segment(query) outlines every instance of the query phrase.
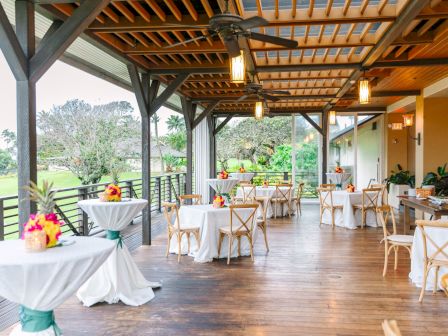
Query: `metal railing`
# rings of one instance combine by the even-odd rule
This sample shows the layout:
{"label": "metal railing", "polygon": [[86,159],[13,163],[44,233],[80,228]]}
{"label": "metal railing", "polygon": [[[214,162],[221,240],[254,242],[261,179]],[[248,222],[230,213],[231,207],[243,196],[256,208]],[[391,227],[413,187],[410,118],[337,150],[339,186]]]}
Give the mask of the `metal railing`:
{"label": "metal railing", "polygon": [[[64,224],[61,229],[63,233],[70,233],[76,235],[91,235],[99,233],[101,229],[95,225],[81,209],[77,205],[77,201],[94,198],[97,198],[99,193],[103,192],[105,187],[108,183],[95,184],[61,189],[57,189],[55,210]],[[175,173],[151,177],[151,212],[160,212],[162,201],[175,201],[178,195],[185,193],[185,187],[186,173]],[[19,238],[18,207],[18,195],[12,196],[0,197],[0,240]],[[119,185],[122,189],[123,197],[131,197],[140,198],[142,194],[142,179],[130,179],[121,181]]]}

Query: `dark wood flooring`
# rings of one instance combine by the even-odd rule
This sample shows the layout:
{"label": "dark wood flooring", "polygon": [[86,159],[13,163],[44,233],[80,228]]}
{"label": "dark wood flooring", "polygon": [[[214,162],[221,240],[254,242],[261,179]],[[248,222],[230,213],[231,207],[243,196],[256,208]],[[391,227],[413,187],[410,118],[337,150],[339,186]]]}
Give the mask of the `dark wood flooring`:
{"label": "dark wood flooring", "polygon": [[400,252],[399,269],[395,272],[390,268],[386,278],[382,277],[383,256],[382,233],[380,229],[349,230],[318,225],[318,206],[305,204],[302,217],[271,220],[269,230],[270,252],[266,253],[262,238],[256,242],[254,263],[247,257],[232,259],[229,267],[224,260],[206,264],[195,264],[190,257],[183,257],[179,265],[175,256],[165,257],[165,235],[158,236],[150,247],[140,247],[134,253],[134,258],[145,276],[150,280],[163,282],[163,288],[156,291],[156,299],[140,307],[101,304],[86,309],[73,297],[54,312],[65,336],[90,335],[228,335],[382,335],[381,323],[383,319],[396,319],[404,335],[448,335],[448,299],[441,291],[435,295],[428,293],[422,305],[418,301],[419,289],[413,286],[408,279],[410,261],[405,251]]}

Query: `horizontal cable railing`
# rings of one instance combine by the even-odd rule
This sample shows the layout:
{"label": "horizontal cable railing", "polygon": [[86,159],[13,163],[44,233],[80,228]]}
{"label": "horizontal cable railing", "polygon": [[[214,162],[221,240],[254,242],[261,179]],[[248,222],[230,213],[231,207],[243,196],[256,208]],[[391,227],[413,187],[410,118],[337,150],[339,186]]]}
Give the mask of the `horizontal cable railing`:
{"label": "horizontal cable railing", "polygon": [[[98,198],[100,193],[103,192],[105,187],[109,183],[100,183],[69,188],[57,189],[55,211],[64,223],[61,229],[63,234],[86,235],[92,235],[97,234],[101,231],[77,205],[78,201],[87,199]],[[160,212],[162,201],[175,201],[178,195],[185,193],[185,173],[176,173],[156,176],[151,178],[151,213]],[[18,195],[10,196],[0,197],[0,240],[13,239],[19,238],[18,207]],[[128,197],[141,198],[142,192],[142,179],[130,179],[121,181],[119,185],[122,189],[123,197]]]}

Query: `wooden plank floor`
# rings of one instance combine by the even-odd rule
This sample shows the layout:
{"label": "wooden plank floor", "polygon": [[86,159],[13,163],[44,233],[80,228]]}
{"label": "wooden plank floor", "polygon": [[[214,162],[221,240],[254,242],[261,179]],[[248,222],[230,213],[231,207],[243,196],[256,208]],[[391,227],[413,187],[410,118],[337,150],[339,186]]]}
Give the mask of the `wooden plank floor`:
{"label": "wooden plank floor", "polygon": [[419,290],[410,283],[408,277],[410,262],[405,252],[401,252],[398,271],[390,270],[386,278],[382,278],[383,246],[379,244],[382,234],[380,229],[348,230],[337,228],[333,230],[328,225],[318,226],[318,206],[305,204],[302,218],[271,220],[269,235],[271,250],[267,255],[261,238],[256,243],[254,264],[246,257],[232,260],[229,267],[222,261],[205,264],[194,264],[191,257],[183,257],[179,265],[175,256],[164,258],[165,236],[159,236],[151,247],[141,247],[134,252],[134,258],[146,277],[152,281],[163,280],[163,288],[156,291],[156,299],[141,307],[129,307],[122,304],[109,305],[99,304],[92,308],[85,308],[73,297],[56,311],[57,320],[65,335],[275,335],[382,335],[380,324],[383,319],[396,319],[404,335],[448,335],[448,299],[440,292],[435,295],[430,292],[426,295],[423,305],[418,303]]}

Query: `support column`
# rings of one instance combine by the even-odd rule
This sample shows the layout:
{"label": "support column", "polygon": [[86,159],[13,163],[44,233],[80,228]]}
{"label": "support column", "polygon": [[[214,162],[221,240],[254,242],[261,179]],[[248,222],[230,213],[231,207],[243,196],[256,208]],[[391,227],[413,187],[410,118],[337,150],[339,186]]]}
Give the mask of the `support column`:
{"label": "support column", "polygon": [[[19,224],[19,234],[22,234],[22,224],[27,221],[31,213],[36,212],[36,205],[28,199],[27,191],[23,189],[23,186],[28,185],[30,181],[37,182],[37,146],[36,123],[36,83],[30,80],[28,77],[24,80],[19,80],[16,82],[17,94],[17,137],[18,141],[17,146],[18,176],[18,202]],[[27,68],[29,68],[29,61],[33,56],[35,52],[34,5],[32,2],[24,0],[17,0],[15,4],[16,14],[16,35],[22,50],[27,60]]]}
{"label": "support column", "polygon": [[[216,120],[213,116],[209,115],[211,116],[207,116],[208,129],[209,133],[210,153],[209,159],[210,161],[210,177],[212,178],[216,177],[217,172],[216,169],[216,141],[215,132],[216,124]],[[210,201],[212,201],[215,193],[213,188],[210,187]]]}
{"label": "support column", "polygon": [[328,150],[328,111],[324,110],[322,114],[322,167],[322,183],[327,183],[327,178],[326,174],[327,170]]}
{"label": "support column", "polygon": [[186,127],[186,153],[187,161],[186,184],[186,194],[192,194],[193,190],[192,186],[193,178],[193,124],[196,112],[197,105],[192,103],[188,98],[182,97],[181,101],[182,103],[182,109],[185,121]]}

